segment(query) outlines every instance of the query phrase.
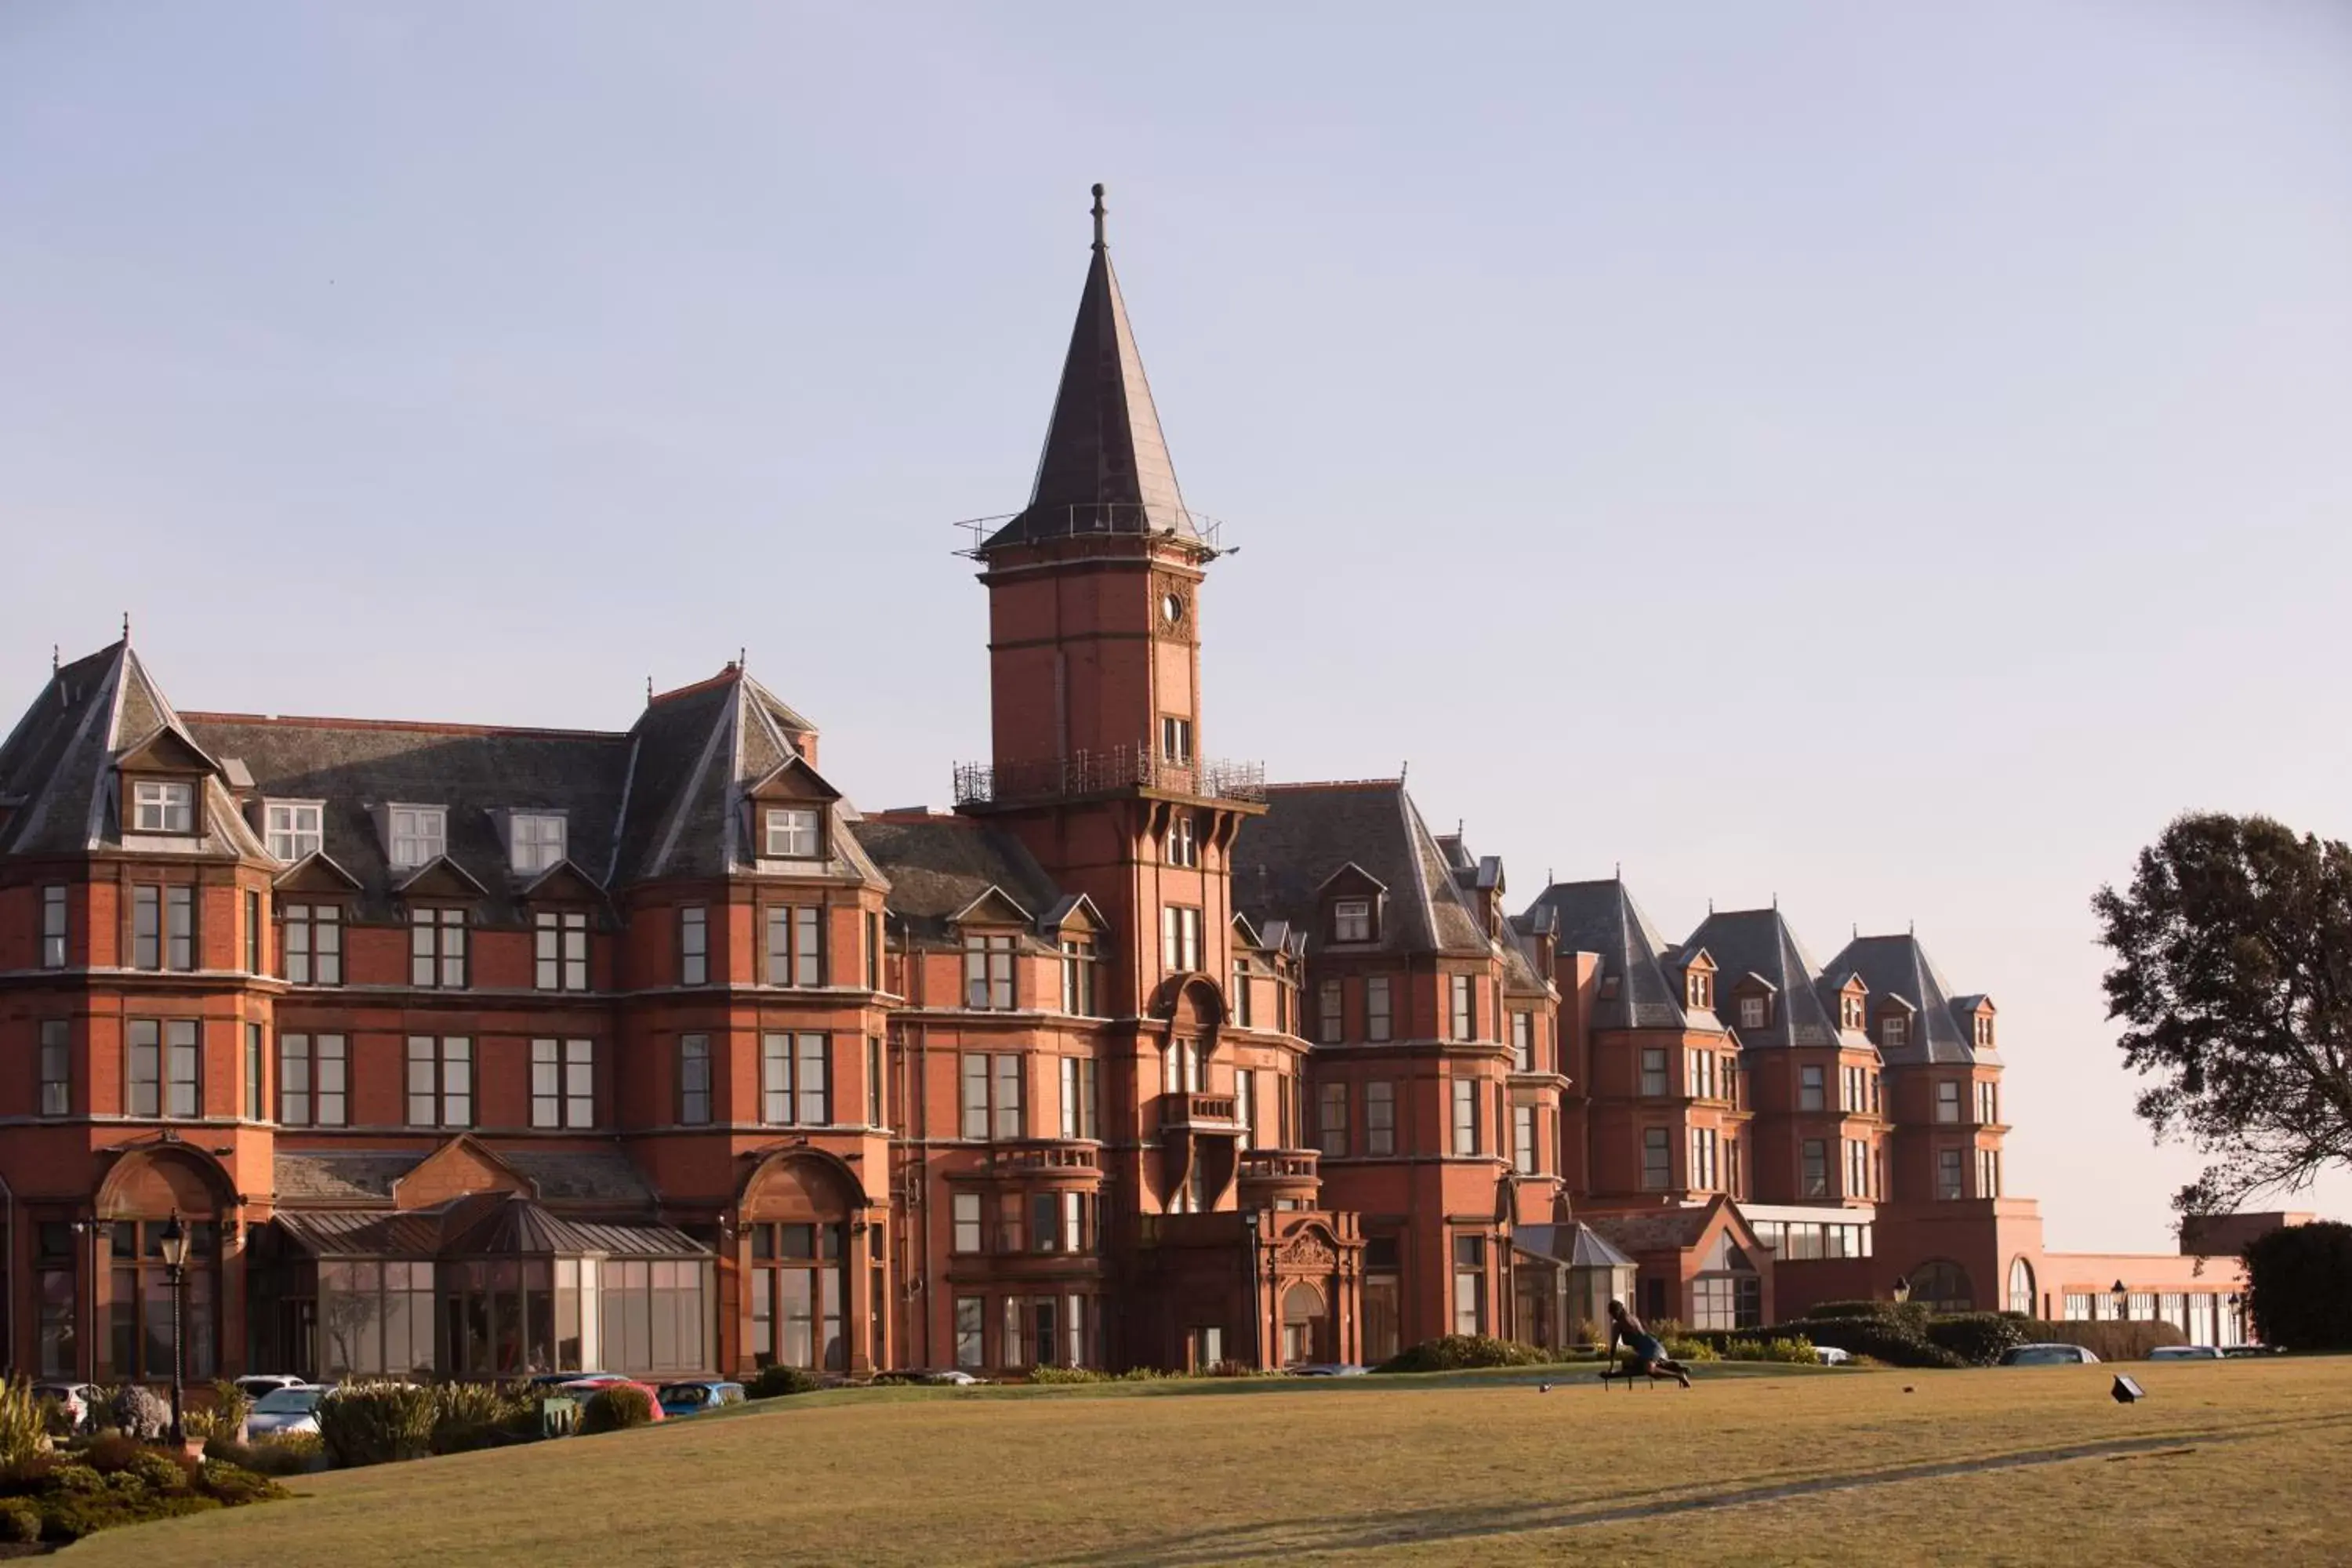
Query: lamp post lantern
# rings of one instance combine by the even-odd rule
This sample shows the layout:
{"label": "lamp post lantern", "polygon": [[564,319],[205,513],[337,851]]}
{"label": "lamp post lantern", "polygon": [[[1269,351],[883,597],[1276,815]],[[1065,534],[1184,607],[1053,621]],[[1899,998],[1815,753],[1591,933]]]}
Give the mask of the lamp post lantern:
{"label": "lamp post lantern", "polygon": [[2125,1281],[2119,1279],[2111,1287],[2116,1321],[2126,1321],[2127,1315],[2128,1291]]}
{"label": "lamp post lantern", "polygon": [[159,1239],[172,1302],[172,1371],[170,1442],[176,1447],[184,1444],[184,1369],[182,1297],[190,1237],[176,1208],[172,1213]]}

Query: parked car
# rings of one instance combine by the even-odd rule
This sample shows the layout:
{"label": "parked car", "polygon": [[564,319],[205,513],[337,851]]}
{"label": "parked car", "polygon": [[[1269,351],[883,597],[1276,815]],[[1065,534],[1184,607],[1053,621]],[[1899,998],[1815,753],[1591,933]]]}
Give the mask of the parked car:
{"label": "parked car", "polygon": [[34,1384],[32,1391],[36,1398],[51,1398],[58,1402],[70,1422],[78,1428],[88,1417],[93,1402],[99,1392],[96,1385],[85,1383],[59,1382],[42,1382]]}
{"label": "parked car", "polygon": [[271,1393],[285,1388],[310,1386],[310,1379],[291,1374],[248,1374],[234,1379],[235,1386],[257,1401]]}
{"label": "parked car", "polygon": [[744,1402],[746,1394],[743,1385],[738,1382],[711,1380],[692,1380],[662,1385],[656,1401],[666,1415],[673,1417],[690,1415]]}
{"label": "parked car", "polygon": [[577,1370],[537,1373],[526,1380],[531,1385],[546,1388],[557,1388],[573,1382],[619,1379],[622,1375],[601,1370]]}
{"label": "parked car", "polygon": [[2222,1360],[2224,1352],[2218,1347],[2206,1345],[2155,1346],[2147,1356],[2150,1361],[2200,1360]]}
{"label": "parked car", "polygon": [[580,1400],[583,1404],[594,1394],[604,1389],[624,1385],[638,1387],[646,1393],[652,1406],[651,1415],[655,1421],[664,1420],[666,1415],[656,1387],[635,1380],[614,1374],[599,1373],[572,1378],[556,1384],[561,1391]]}
{"label": "parked car", "polygon": [[2276,1353],[2285,1353],[2285,1347],[2252,1343],[2246,1343],[2221,1348],[2221,1354],[2227,1358],[2255,1357]]}
{"label": "parked car", "polygon": [[248,1439],[318,1432],[317,1407],[328,1389],[324,1385],[299,1384],[268,1390],[257,1400],[246,1424]]}
{"label": "parked car", "polygon": [[1853,1358],[1850,1352],[1839,1347],[1832,1346],[1815,1346],[1815,1352],[1820,1364],[1835,1366],[1851,1364]]}
{"label": "parked car", "polygon": [[2002,1352],[1998,1364],[2004,1366],[2025,1366],[2098,1363],[2102,1358],[2084,1347],[2064,1343],[2034,1342],[2013,1347]]}
{"label": "parked car", "polygon": [[1363,1365],[1351,1363],[1309,1363],[1286,1368],[1287,1375],[1305,1377],[1340,1377],[1362,1375],[1368,1371]]}
{"label": "parked car", "polygon": [[913,1370],[898,1375],[919,1384],[935,1385],[970,1386],[987,1383],[987,1379],[960,1369]]}

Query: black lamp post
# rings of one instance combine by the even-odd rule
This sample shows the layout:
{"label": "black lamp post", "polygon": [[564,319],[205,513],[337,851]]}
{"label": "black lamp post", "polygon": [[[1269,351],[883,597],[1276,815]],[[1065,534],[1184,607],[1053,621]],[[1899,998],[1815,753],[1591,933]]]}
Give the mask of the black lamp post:
{"label": "black lamp post", "polygon": [[159,1237],[172,1302],[172,1374],[170,1441],[175,1447],[184,1444],[184,1367],[182,1302],[184,1272],[190,1238],[175,1207]]}
{"label": "black lamp post", "polygon": [[2111,1286],[2111,1294],[2114,1300],[2115,1316],[2116,1321],[2126,1321],[2127,1315],[2128,1291],[2125,1282],[2119,1279]]}
{"label": "black lamp post", "polygon": [[1893,1299],[1898,1305],[1907,1302],[1910,1297],[1912,1289],[1907,1276],[1898,1276],[1893,1284],[1892,1290]]}
{"label": "black lamp post", "polygon": [[1259,1211],[1251,1208],[1242,1214],[1245,1241],[1245,1301],[1251,1322],[1250,1339],[1253,1359],[1253,1370],[1263,1370],[1263,1339],[1264,1313],[1257,1294],[1256,1265],[1262,1216]]}

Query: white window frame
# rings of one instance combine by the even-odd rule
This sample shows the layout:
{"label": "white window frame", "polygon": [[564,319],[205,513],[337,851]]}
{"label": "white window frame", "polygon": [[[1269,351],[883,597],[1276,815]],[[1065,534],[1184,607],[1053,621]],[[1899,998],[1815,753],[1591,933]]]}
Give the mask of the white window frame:
{"label": "white window frame", "polygon": [[1768,1001],[1765,997],[1751,995],[1739,998],[1739,1027],[1758,1030],[1766,1026],[1769,1017]]}
{"label": "white window frame", "polygon": [[819,859],[823,852],[822,812],[812,806],[764,806],[762,821],[763,858]]}
{"label": "white window frame", "polygon": [[341,906],[332,903],[281,903],[280,966],[287,980],[296,984],[340,985],[342,982]]}
{"label": "white window frame", "polygon": [[1202,961],[1202,910],[1196,907],[1170,904],[1162,907],[1163,963],[1169,973],[1188,973],[1199,970]]}
{"label": "white window frame", "polygon": [[1178,765],[1190,765],[1193,760],[1193,740],[1192,721],[1187,717],[1165,714],[1161,720],[1161,752],[1164,762]]}
{"label": "white window frame", "polygon": [[446,806],[392,804],[386,808],[388,865],[394,870],[418,869],[447,853],[447,815]]}
{"label": "white window frame", "polygon": [[1902,1049],[1907,1046],[1907,1018],[1898,1014],[1885,1018],[1882,1026],[1883,1048],[1890,1050]]}
{"label": "white window frame", "polygon": [[195,784],[192,781],[140,779],[132,782],[134,831],[142,834],[186,835],[194,833]]}
{"label": "white window frame", "polygon": [[530,1126],[539,1129],[584,1130],[595,1126],[594,1044],[593,1039],[540,1037],[531,1040]]}
{"label": "white window frame", "polygon": [[1452,1129],[1451,1144],[1453,1153],[1458,1157],[1475,1157],[1480,1153],[1479,1118],[1480,1097],[1476,1081],[1467,1078],[1451,1079]]}
{"label": "white window frame", "polygon": [[1332,918],[1333,942],[1366,942],[1374,940],[1373,900],[1368,898],[1352,898],[1334,900]]}
{"label": "white window frame", "polygon": [[540,910],[533,913],[535,988],[544,991],[585,992],[589,987],[589,931],[586,912],[572,910]]}
{"label": "white window frame", "polygon": [[509,819],[509,855],[512,870],[524,874],[544,873],[565,859],[567,854],[568,828],[566,816],[560,813],[516,812]]}
{"label": "white window frame", "polygon": [[324,802],[310,800],[271,800],[265,801],[265,837],[269,853],[276,858],[291,863],[322,851]]}
{"label": "white window frame", "polygon": [[1200,862],[1196,819],[1192,813],[1179,811],[1171,819],[1166,839],[1168,864],[1174,867],[1191,868],[1197,868]]}

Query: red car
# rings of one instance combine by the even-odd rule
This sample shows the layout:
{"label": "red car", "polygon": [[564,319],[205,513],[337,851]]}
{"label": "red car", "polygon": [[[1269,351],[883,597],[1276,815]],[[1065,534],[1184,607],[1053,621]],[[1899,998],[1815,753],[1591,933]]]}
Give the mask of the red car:
{"label": "red car", "polygon": [[562,1383],[559,1385],[562,1392],[574,1396],[583,1402],[600,1390],[619,1386],[636,1387],[645,1394],[651,1408],[652,1419],[657,1421],[668,1418],[661,1406],[658,1389],[644,1383],[615,1375],[595,1375]]}

